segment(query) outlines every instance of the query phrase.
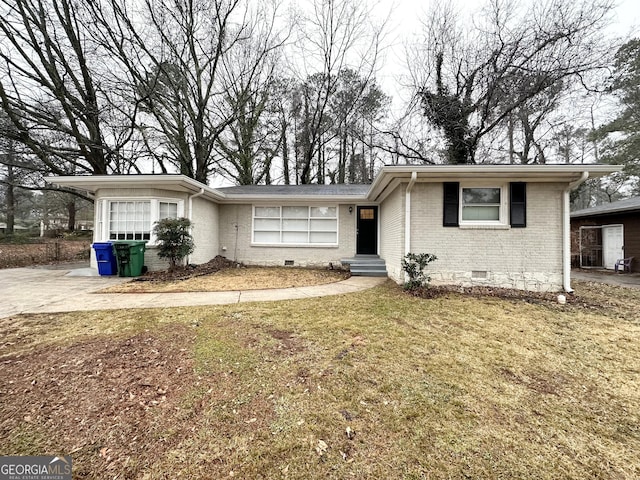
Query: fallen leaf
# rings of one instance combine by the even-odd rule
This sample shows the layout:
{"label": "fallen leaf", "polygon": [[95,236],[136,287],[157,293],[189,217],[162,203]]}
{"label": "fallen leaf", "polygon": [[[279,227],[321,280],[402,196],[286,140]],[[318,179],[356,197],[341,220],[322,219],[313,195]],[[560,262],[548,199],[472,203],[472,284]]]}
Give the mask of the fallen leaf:
{"label": "fallen leaf", "polygon": [[315,448],[317,453],[321,456],[322,456],[327,452],[328,448],[328,447],[327,443],[322,440],[318,440],[318,444]]}

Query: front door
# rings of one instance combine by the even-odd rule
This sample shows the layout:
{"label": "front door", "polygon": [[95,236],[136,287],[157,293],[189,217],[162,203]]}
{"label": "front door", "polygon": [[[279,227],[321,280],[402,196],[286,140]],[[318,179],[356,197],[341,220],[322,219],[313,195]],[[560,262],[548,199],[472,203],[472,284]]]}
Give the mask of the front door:
{"label": "front door", "polygon": [[373,255],[377,254],[377,238],[378,234],[377,221],[378,206],[359,206],[357,209],[357,248],[356,253],[364,255],[367,254]]}
{"label": "front door", "polygon": [[613,269],[617,260],[624,257],[624,252],[623,248],[624,246],[623,225],[602,226],[603,258],[603,266],[608,269]]}

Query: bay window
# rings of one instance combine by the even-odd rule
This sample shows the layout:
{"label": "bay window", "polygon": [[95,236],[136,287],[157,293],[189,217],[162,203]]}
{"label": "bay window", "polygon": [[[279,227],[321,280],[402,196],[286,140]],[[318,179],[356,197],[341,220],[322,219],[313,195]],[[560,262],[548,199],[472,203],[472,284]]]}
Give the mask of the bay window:
{"label": "bay window", "polygon": [[134,199],[106,199],[100,201],[97,207],[97,223],[101,238],[105,240],[137,240],[153,242],[153,226],[156,221],[165,218],[177,218],[183,214],[183,204],[182,200]]}

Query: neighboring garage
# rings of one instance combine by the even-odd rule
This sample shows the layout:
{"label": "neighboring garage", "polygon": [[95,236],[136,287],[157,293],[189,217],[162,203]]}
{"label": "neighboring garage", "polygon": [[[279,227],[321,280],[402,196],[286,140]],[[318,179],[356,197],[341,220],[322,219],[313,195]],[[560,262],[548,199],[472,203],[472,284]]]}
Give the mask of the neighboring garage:
{"label": "neighboring garage", "polygon": [[622,258],[635,257],[630,269],[635,272],[640,272],[640,196],[573,212],[571,214],[572,250],[574,265],[586,268],[601,268],[614,269],[616,261]]}

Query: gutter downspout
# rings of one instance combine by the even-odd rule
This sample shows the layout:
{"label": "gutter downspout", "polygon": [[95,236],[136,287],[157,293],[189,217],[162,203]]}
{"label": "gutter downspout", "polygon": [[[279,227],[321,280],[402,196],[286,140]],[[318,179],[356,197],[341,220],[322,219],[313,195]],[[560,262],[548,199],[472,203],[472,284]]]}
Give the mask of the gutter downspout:
{"label": "gutter downspout", "polygon": [[[192,212],[193,206],[193,199],[203,195],[205,191],[205,189],[200,187],[200,191],[188,197],[188,213],[187,217],[191,222],[193,218]],[[190,254],[187,258],[187,264],[191,264],[191,256]],[[191,234],[193,230],[193,226],[191,226]]]}
{"label": "gutter downspout", "polygon": [[417,173],[418,172],[414,171],[411,173],[411,177],[406,189],[405,198],[405,213],[404,217],[405,231],[405,238],[404,253],[403,257],[410,252],[411,244],[411,193],[414,185],[417,179]]}
{"label": "gutter downspout", "polygon": [[588,179],[589,175],[589,171],[584,171],[579,179],[570,183],[563,193],[563,234],[563,287],[566,293],[573,293],[573,289],[571,287],[571,280],[570,276],[571,270],[571,247],[570,214],[570,192],[574,190]]}

